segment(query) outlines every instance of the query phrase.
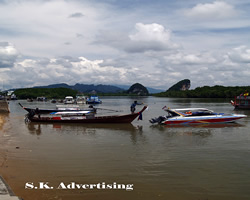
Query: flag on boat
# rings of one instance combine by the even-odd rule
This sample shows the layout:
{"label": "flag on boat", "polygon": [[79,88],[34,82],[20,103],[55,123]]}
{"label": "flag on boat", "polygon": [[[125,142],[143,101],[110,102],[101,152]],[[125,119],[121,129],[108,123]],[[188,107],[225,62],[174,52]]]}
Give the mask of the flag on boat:
{"label": "flag on boat", "polygon": [[142,117],[142,113],[140,111],[139,115],[138,120],[142,120],[143,118]]}
{"label": "flag on boat", "polygon": [[167,108],[166,104],[164,107],[161,108],[163,109]]}

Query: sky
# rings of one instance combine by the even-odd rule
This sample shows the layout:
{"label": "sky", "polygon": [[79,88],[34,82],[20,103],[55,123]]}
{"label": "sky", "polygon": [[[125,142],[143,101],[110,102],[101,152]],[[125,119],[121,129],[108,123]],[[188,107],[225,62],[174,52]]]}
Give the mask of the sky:
{"label": "sky", "polygon": [[145,86],[165,90],[182,79],[191,79],[191,90],[197,87],[218,85],[231,86],[250,86],[250,0],[226,0],[222,1],[196,0],[114,0],[0,0],[0,89],[20,88],[61,83],[72,85],[77,83],[88,84],[129,85],[140,83]]}

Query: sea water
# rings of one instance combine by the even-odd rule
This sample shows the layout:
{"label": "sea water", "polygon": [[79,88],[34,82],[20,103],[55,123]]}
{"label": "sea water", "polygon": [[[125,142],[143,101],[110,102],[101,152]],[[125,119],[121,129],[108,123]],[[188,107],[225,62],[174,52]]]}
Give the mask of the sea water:
{"label": "sea water", "polygon": [[[9,105],[11,113],[7,114],[0,114],[0,173],[5,179],[16,195],[26,200],[46,200],[50,199],[73,200],[97,199],[108,200],[118,199],[145,200],[159,199],[170,200],[246,200],[250,199],[250,111],[234,111],[229,99],[188,99],[145,97],[101,97],[103,103],[97,106],[97,112],[101,115],[109,115],[126,114],[130,112],[130,106],[134,99],[149,106],[143,113],[143,121],[136,120],[130,124],[51,124],[25,123],[24,119],[26,112],[17,104],[21,102],[26,107],[52,108],[56,105],[49,102],[42,102],[11,101]],[[236,123],[192,126],[169,126],[151,125],[149,121],[151,118],[166,114],[162,109],[165,105],[170,108],[203,107],[222,113],[236,113],[249,115],[248,117],[240,120]],[[136,111],[140,110],[144,105],[136,105]]]}

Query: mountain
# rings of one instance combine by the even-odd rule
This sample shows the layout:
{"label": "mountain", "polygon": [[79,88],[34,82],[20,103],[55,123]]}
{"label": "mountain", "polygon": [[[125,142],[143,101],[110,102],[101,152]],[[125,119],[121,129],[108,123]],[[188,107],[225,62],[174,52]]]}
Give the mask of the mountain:
{"label": "mountain", "polygon": [[189,79],[186,79],[182,80],[170,87],[167,91],[182,91],[189,90],[189,89],[191,85],[191,81]]}
{"label": "mountain", "polygon": [[53,84],[45,86],[36,86],[33,88],[72,88],[72,86],[70,86],[65,83],[61,83],[59,84]]}
{"label": "mountain", "polygon": [[[96,91],[98,93],[119,93],[127,90],[131,87],[128,85],[106,85],[98,84],[100,85],[88,84],[80,84],[78,83],[72,86],[69,85],[65,83],[60,83],[58,84],[53,84],[45,86],[37,86],[34,88],[68,88],[76,90],[83,93],[88,93],[92,91]],[[156,89],[148,87],[146,87],[146,88],[150,94],[159,93],[159,92],[163,92],[163,90]]]}
{"label": "mountain", "polygon": [[134,94],[138,95],[143,96],[149,95],[149,93],[146,87],[145,87],[141,84],[140,83],[136,83],[132,85],[127,91],[128,94]]}
{"label": "mountain", "polygon": [[80,92],[86,93],[90,93],[90,92],[94,91],[98,93],[119,93],[124,91],[124,89],[114,86],[109,85],[105,85],[99,84],[100,85],[88,84],[80,84],[78,83],[72,86],[69,85],[64,83],[59,83],[61,84],[54,84],[46,86],[36,86],[36,88],[60,88],[60,87],[64,88],[68,88],[79,91]]}
{"label": "mountain", "polygon": [[[149,93],[151,94],[163,92],[164,90],[157,89],[149,87],[146,87]],[[113,85],[116,86],[125,90],[127,90],[132,86],[126,85]]]}

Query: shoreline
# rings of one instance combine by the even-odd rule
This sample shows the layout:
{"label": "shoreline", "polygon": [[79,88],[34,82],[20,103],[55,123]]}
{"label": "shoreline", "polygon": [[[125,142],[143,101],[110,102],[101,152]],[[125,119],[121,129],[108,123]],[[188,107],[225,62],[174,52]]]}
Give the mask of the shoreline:
{"label": "shoreline", "polygon": [[10,112],[8,102],[5,100],[0,100],[0,113],[9,113]]}

